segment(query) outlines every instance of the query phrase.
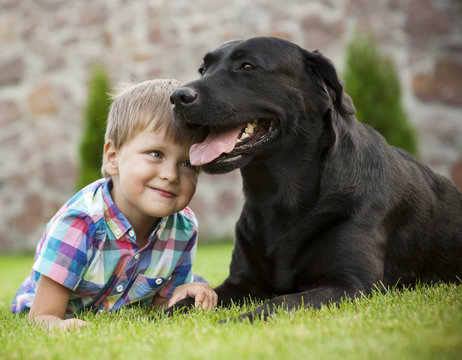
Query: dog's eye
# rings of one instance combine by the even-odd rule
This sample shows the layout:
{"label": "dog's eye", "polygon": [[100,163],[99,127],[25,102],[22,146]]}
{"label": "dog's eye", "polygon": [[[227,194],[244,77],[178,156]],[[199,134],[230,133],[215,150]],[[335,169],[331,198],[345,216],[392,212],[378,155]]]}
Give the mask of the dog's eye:
{"label": "dog's eye", "polygon": [[240,70],[248,71],[253,70],[256,68],[251,64],[247,62],[243,63],[242,63],[240,67]]}
{"label": "dog's eye", "polygon": [[198,70],[199,74],[202,76],[205,72],[205,66],[203,65],[201,65]]}

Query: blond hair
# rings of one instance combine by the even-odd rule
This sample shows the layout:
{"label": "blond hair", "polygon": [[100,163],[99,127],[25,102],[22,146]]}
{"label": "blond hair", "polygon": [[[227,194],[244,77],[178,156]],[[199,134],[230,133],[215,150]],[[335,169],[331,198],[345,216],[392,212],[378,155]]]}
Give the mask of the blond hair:
{"label": "blond hair", "polygon": [[[114,147],[118,150],[131,139],[140,132],[148,129],[154,132],[160,129],[164,130],[167,137],[170,137],[174,142],[181,143],[191,144],[200,140],[200,135],[198,131],[194,131],[178,124],[173,117],[170,100],[170,96],[171,92],[182,85],[179,81],[172,79],[157,79],[143,82],[138,84],[118,91],[112,97],[113,100],[108,117],[105,136],[105,142],[112,141]],[[103,176],[109,177],[106,172],[103,164],[101,169]]]}

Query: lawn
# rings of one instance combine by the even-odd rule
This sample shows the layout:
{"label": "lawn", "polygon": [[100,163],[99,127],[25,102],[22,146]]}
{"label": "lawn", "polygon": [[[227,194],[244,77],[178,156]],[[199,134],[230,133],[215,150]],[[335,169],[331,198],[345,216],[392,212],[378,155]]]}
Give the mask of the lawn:
{"label": "lawn", "polygon": [[[110,360],[123,359],[295,359],[302,358],[317,359],[462,359],[462,286],[442,285],[430,287],[420,286],[415,290],[392,291],[343,303],[335,307],[325,307],[318,311],[306,310],[295,312],[281,312],[267,322],[218,324],[218,320],[234,316],[240,312],[250,309],[252,305],[247,305],[242,308],[219,309],[206,313],[195,311],[188,315],[177,315],[172,318],[165,318],[157,314],[152,321],[149,313],[142,309],[133,308],[116,313],[97,315],[87,314],[82,317],[93,323],[89,327],[64,333],[48,333],[40,328],[29,325],[25,316],[12,315],[9,311],[9,303],[20,283],[27,274],[32,264],[32,256],[0,256],[0,359],[86,359]],[[232,246],[228,244],[199,246],[194,272],[208,278],[212,285],[218,285],[227,275],[229,260]]]}

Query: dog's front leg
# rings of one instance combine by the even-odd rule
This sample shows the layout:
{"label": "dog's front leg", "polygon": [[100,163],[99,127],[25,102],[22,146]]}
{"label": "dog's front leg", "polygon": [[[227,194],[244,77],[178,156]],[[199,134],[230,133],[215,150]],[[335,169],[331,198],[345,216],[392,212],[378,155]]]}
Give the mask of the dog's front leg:
{"label": "dog's front leg", "polygon": [[176,303],[165,310],[164,313],[166,316],[171,317],[174,313],[178,311],[182,313],[188,313],[190,310],[194,308],[195,304],[195,299],[190,297],[181,300],[177,302]]}
{"label": "dog's front leg", "polygon": [[305,308],[310,308],[319,309],[323,305],[340,302],[342,298],[353,297],[360,292],[351,289],[347,291],[343,288],[326,286],[299,293],[283,295],[274,298],[250,312],[242,314],[238,318],[238,320],[248,320],[252,322],[259,319],[265,320],[279,309],[282,309],[286,311],[295,310],[299,310]]}
{"label": "dog's front leg", "polygon": [[241,279],[237,280],[234,278],[228,277],[223,283],[214,289],[218,296],[218,306],[229,307],[233,304],[242,304],[245,299],[262,300],[266,299],[270,296],[261,289],[258,284],[247,279]]}
{"label": "dog's front leg", "polygon": [[[242,281],[238,284],[230,282],[228,278],[224,283],[214,289],[218,296],[218,306],[227,307],[231,306],[233,304],[240,304],[244,301],[242,300],[251,298],[256,299],[261,299],[268,298],[260,291],[256,293],[257,286],[253,286],[251,290],[247,287],[250,283],[247,281]],[[183,299],[166,309],[164,312],[167,316],[172,316],[177,310],[185,314],[194,308],[195,300],[196,299],[187,297]]]}

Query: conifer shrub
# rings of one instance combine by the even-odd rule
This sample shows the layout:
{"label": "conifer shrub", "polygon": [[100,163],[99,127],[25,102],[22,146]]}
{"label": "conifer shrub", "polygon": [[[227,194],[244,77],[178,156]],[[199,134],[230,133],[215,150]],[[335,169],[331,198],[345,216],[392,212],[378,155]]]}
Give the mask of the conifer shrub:
{"label": "conifer shrub", "polygon": [[76,186],[79,189],[102,177],[101,172],[101,167],[106,123],[111,101],[110,94],[112,90],[105,70],[101,65],[93,66],[90,79],[87,104],[84,110],[84,118],[85,124],[79,148],[79,177]]}
{"label": "conifer shrub", "polygon": [[360,36],[356,34],[348,45],[344,75],[345,91],[352,99],[356,109],[356,116],[358,120],[369,125],[382,134],[390,145],[399,147],[414,155],[418,156],[418,149],[417,134],[415,129],[408,119],[402,104],[401,85],[393,62],[389,57],[381,54],[372,37]]}

